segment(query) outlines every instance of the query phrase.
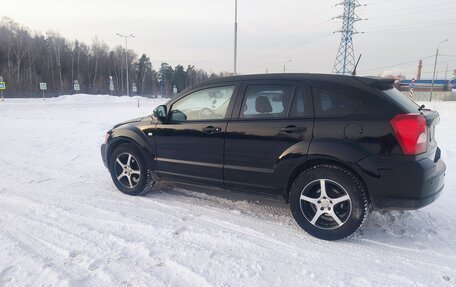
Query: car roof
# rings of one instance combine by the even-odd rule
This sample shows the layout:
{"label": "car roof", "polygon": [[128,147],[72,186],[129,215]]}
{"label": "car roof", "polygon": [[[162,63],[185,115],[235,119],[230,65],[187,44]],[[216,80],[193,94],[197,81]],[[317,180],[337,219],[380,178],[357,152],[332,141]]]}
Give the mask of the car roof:
{"label": "car roof", "polygon": [[278,73],[276,74],[254,74],[231,76],[207,80],[194,85],[185,90],[190,90],[202,86],[227,82],[242,81],[267,80],[305,80],[317,83],[334,83],[355,86],[366,85],[375,87],[394,84],[394,79],[390,79],[377,77],[361,77],[349,75],[327,74],[298,73]]}
{"label": "car roof", "polygon": [[317,79],[326,80],[330,79],[343,78],[345,79],[353,77],[347,75],[325,74],[321,74],[299,73],[275,73],[269,74],[253,74],[230,76],[224,77],[208,80],[203,83],[212,83],[212,82],[216,83],[224,81],[236,81],[245,80],[243,81],[252,80],[298,80]]}

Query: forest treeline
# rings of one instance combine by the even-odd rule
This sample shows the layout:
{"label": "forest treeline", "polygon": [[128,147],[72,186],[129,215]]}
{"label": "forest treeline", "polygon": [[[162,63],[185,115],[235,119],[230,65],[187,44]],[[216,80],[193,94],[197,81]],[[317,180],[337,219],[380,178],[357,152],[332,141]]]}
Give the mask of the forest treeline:
{"label": "forest treeline", "polygon": [[144,53],[140,57],[132,50],[128,50],[128,67],[126,67],[125,50],[121,45],[111,48],[96,37],[90,45],[77,40],[71,41],[54,32],[50,31],[43,35],[38,32],[31,32],[29,28],[22,26],[11,19],[5,17],[0,20],[0,74],[7,86],[4,94],[8,97],[35,97],[40,95],[39,82],[47,83],[47,96],[55,96],[74,93],[73,84],[76,79],[79,84],[81,93],[96,94],[110,94],[110,75],[114,85],[114,95],[126,95],[126,68],[129,72],[130,94],[132,94],[133,83],[135,83],[139,95],[153,96],[161,94],[167,96],[172,95],[174,85],[179,92],[187,87],[208,79],[222,76],[222,74],[210,74],[191,65],[186,66],[178,65],[174,68],[165,62],[156,68],[153,67],[149,57]]}

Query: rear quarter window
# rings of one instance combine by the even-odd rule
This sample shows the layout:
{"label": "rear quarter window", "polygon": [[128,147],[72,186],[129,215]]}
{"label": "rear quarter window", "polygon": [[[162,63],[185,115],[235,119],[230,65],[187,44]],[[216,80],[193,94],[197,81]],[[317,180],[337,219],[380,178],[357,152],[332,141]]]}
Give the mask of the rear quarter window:
{"label": "rear quarter window", "polygon": [[403,109],[407,112],[411,113],[415,113],[419,111],[419,105],[417,104],[410,98],[395,88],[391,88],[393,89],[382,90],[383,94],[384,94]]}
{"label": "rear quarter window", "polygon": [[345,117],[351,115],[358,107],[360,103],[356,100],[347,96],[334,92],[321,89],[314,89],[315,115],[317,117],[323,118],[324,117]]}

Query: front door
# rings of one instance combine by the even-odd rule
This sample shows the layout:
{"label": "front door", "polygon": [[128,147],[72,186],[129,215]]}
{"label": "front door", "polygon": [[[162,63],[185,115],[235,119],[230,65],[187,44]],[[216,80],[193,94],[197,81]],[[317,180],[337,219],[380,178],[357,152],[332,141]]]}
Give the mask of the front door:
{"label": "front door", "polygon": [[188,181],[218,184],[223,184],[223,164],[224,140],[226,129],[227,119],[231,114],[237,83],[229,83],[222,86],[201,88],[179,99],[169,107],[169,120],[165,123],[158,123],[155,130],[156,158],[160,177]]}
{"label": "front door", "polygon": [[228,123],[225,146],[225,162],[224,171],[225,185],[233,187],[243,187],[266,193],[276,193],[280,192],[292,167],[288,164],[305,159],[312,135],[314,122],[312,100],[309,87],[304,83],[292,81],[258,81],[244,82],[241,89],[243,96],[237,101],[234,113],[238,114]]}

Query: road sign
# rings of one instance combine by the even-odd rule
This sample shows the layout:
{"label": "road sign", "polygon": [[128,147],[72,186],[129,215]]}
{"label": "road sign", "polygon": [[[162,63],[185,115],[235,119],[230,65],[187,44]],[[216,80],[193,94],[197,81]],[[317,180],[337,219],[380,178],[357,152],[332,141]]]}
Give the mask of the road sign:
{"label": "road sign", "polygon": [[137,89],[136,85],[133,85],[132,89],[133,93],[136,93],[137,91]]}
{"label": "road sign", "polygon": [[6,83],[4,82],[0,82],[0,90],[5,90],[6,88]]}
{"label": "road sign", "polygon": [[110,90],[110,91],[114,91],[114,84],[111,82],[109,86]]}
{"label": "road sign", "polygon": [[80,85],[77,83],[75,83],[74,86],[74,90],[76,91],[80,91]]}
{"label": "road sign", "polygon": [[40,90],[44,90],[42,91],[47,90],[47,84],[44,82],[40,82]]}

